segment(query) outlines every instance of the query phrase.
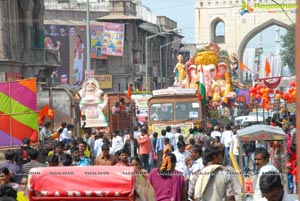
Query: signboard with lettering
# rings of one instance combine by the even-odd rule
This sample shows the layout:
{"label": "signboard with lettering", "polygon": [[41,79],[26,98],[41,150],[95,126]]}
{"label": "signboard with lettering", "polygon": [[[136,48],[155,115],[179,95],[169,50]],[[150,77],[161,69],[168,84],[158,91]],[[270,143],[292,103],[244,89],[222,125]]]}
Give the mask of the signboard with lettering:
{"label": "signboard with lettering", "polygon": [[48,201],[59,200],[79,200],[83,201],[94,200],[113,200],[134,201],[133,194],[135,190],[139,197],[139,199],[134,199],[144,201],[149,200],[155,200],[153,188],[145,178],[137,172],[135,172],[133,167],[105,166],[71,166],[66,169],[65,167],[53,167],[33,168],[29,171],[28,196],[30,200],[44,200]]}
{"label": "signboard with lettering", "polygon": [[193,88],[175,88],[171,87],[167,89],[154,90],[152,91],[153,95],[153,96],[168,95],[195,95],[197,92],[197,90]]}
{"label": "signboard with lettering", "polygon": [[112,88],[112,75],[94,75],[94,78],[98,81],[99,85],[100,88],[103,89],[108,89]]}
{"label": "signboard with lettering", "polygon": [[[176,132],[176,128],[181,128],[182,133],[183,137],[188,137],[189,133],[189,129],[192,128],[193,128],[193,123],[189,122],[189,123],[176,124],[172,124],[170,125],[173,131],[174,134]],[[156,132],[160,135],[159,136],[161,135],[161,131],[165,129],[166,129],[166,124],[153,124],[152,127],[152,132]]]}
{"label": "signboard with lettering", "polygon": [[240,140],[243,141],[255,141],[259,140],[274,141],[280,141],[285,139],[285,136],[284,135],[268,133],[267,134],[261,133],[263,134],[259,134],[251,135],[252,134],[240,136]]}

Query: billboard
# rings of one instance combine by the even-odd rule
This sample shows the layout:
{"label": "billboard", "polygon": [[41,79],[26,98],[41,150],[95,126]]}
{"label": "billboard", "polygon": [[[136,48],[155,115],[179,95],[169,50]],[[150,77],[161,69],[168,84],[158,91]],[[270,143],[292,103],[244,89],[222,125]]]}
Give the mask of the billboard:
{"label": "billboard", "polygon": [[45,25],[44,32],[44,45],[45,49],[54,50],[58,51],[58,61],[61,65],[61,66],[56,73],[57,73],[58,81],[59,79],[60,84],[69,84],[69,64],[70,66],[69,57],[70,53],[69,52],[69,26],[65,25],[60,25],[48,24],[50,25]]}
{"label": "billboard", "polygon": [[91,25],[91,58],[94,59],[107,59],[107,55],[103,55],[102,53],[102,49],[103,33],[103,25]]}
{"label": "billboard", "polygon": [[124,24],[112,23],[105,23],[104,21],[103,26],[103,35],[102,50],[102,54],[113,56],[123,56],[123,52],[124,32]]}
{"label": "billboard", "polygon": [[69,39],[70,43],[69,47],[70,55],[70,65],[69,69],[70,75],[70,84],[74,86],[76,88],[77,86],[81,87],[82,83],[85,80],[84,75],[86,67],[86,26],[70,26],[69,29],[70,29],[69,34]]}

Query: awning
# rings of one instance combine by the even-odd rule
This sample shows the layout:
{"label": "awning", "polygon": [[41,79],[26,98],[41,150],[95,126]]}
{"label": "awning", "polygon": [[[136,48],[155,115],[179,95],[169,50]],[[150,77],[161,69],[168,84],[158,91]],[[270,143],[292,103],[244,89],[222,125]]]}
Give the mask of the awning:
{"label": "awning", "polygon": [[239,130],[237,131],[238,135],[240,141],[247,141],[266,140],[272,141],[275,140],[285,140],[286,137],[284,131],[283,132],[282,128],[278,127],[263,125],[254,125]]}

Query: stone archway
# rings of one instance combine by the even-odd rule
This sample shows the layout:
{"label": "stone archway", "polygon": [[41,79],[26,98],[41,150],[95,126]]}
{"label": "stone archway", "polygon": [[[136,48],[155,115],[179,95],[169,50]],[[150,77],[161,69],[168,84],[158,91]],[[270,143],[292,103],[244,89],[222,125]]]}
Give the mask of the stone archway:
{"label": "stone archway", "polygon": [[240,43],[238,50],[238,55],[237,55],[239,60],[242,61],[243,59],[243,55],[249,41],[256,35],[265,29],[271,26],[276,25],[284,28],[288,28],[289,25],[285,23],[279,21],[275,19],[270,19],[272,20],[267,21],[253,29],[244,37]]}

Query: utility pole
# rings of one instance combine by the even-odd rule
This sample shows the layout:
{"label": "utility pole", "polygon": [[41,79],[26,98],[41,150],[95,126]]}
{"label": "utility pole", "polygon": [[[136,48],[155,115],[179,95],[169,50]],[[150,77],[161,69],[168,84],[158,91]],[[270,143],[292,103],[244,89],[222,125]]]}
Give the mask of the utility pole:
{"label": "utility pole", "polygon": [[90,50],[90,25],[89,10],[89,0],[87,0],[86,15],[86,34],[87,44],[86,43],[87,50],[86,48],[87,55],[86,53],[87,60],[87,64],[86,69],[89,70],[91,69],[91,65]]}

